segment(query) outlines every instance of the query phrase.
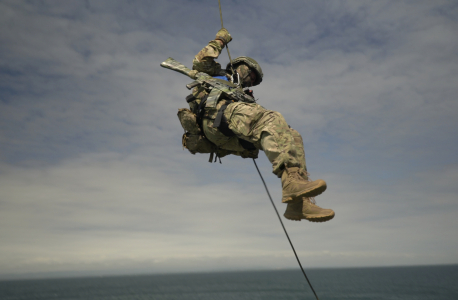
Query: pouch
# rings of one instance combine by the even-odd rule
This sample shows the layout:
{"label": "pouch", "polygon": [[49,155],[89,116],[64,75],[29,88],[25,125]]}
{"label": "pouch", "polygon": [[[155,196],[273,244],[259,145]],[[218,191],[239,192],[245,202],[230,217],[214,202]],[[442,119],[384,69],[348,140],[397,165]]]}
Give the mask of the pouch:
{"label": "pouch", "polygon": [[182,140],[182,144],[184,148],[188,149],[192,154],[199,153],[210,153],[215,152],[217,151],[217,147],[202,135],[198,134],[193,134],[190,132],[185,132],[187,133],[183,134]]}
{"label": "pouch", "polygon": [[196,135],[201,133],[201,131],[197,123],[197,118],[195,114],[188,109],[186,108],[180,108],[178,111],[177,115],[184,130],[191,133],[192,134]]}

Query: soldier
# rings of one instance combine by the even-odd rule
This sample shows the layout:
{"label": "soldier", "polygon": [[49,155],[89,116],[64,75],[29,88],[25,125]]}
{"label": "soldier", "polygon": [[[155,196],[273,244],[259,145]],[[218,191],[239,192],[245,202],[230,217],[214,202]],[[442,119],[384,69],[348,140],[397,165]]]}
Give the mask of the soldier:
{"label": "soldier", "polygon": [[[246,157],[257,157],[258,150],[263,150],[273,167],[273,173],[281,178],[282,188],[282,202],[288,204],[284,215],[287,219],[296,220],[306,219],[313,222],[323,222],[332,219],[336,213],[330,209],[323,209],[316,205],[312,197],[318,196],[326,190],[326,182],[322,180],[310,181],[306,168],[302,137],[297,131],[289,127],[281,114],[277,112],[268,110],[255,103],[235,102],[224,98],[224,94],[211,101],[207,91],[202,87],[195,87],[193,93],[194,103],[206,103],[202,99],[206,100],[207,104],[203,111],[200,125],[206,138],[220,149]],[[235,59],[227,66],[226,70],[222,70],[221,65],[215,61],[223,49],[232,39],[228,31],[223,28],[216,33],[216,38],[212,41],[196,55],[193,61],[193,70],[205,73],[219,79],[226,80],[244,88],[258,85],[263,79],[262,69],[254,59],[242,56]],[[195,104],[190,103],[191,109],[196,112]],[[249,95],[252,91],[246,91]]]}

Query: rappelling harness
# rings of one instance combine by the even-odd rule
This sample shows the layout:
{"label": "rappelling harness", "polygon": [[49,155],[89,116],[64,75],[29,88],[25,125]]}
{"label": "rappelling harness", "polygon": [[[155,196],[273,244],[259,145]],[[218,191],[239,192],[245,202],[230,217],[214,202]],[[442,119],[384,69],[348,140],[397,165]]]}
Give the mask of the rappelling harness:
{"label": "rappelling harness", "polygon": [[215,161],[220,158],[229,154],[233,154],[241,156],[245,158],[257,158],[258,151],[254,144],[239,138],[238,141],[245,151],[235,151],[223,149],[210,141],[205,137],[203,126],[203,119],[207,119],[214,120],[213,127],[218,129],[221,133],[228,137],[232,137],[236,135],[229,127],[228,121],[223,113],[229,104],[236,102],[254,103],[255,99],[238,85],[233,83],[236,72],[230,79],[224,74],[214,77],[202,72],[191,70],[172,58],[170,58],[160,64],[161,66],[184,74],[196,80],[185,86],[189,89],[193,89],[193,93],[186,97],[186,101],[189,105],[190,109],[184,108],[179,109],[178,113],[178,117],[182,126],[185,131],[182,138],[182,145],[193,154],[198,153],[210,153],[209,163]]}
{"label": "rappelling harness", "polygon": [[[190,106],[192,112],[196,114],[198,125],[203,133],[203,119],[214,119],[213,127],[218,129],[223,134],[228,137],[231,137],[236,135],[229,127],[228,121],[224,114],[225,110],[232,103],[237,102],[254,103],[255,101],[253,97],[243,91],[243,95],[240,91],[240,87],[232,82],[234,80],[229,80],[226,75],[221,76],[213,76],[213,78],[210,82],[206,81],[202,84],[195,87],[193,93],[185,98]],[[239,138],[240,145],[246,150],[251,151],[256,150],[254,144]],[[214,116],[218,105],[220,106],[215,116]],[[200,99],[195,96],[202,96]]]}

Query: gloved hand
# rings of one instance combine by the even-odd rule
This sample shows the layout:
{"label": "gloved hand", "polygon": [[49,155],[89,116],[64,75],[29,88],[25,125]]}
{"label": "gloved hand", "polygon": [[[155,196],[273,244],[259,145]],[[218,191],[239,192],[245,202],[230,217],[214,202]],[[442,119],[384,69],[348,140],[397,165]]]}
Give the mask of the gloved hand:
{"label": "gloved hand", "polygon": [[217,32],[216,37],[217,40],[221,40],[224,44],[225,45],[229,43],[232,39],[231,35],[229,33],[225,28],[222,28]]}

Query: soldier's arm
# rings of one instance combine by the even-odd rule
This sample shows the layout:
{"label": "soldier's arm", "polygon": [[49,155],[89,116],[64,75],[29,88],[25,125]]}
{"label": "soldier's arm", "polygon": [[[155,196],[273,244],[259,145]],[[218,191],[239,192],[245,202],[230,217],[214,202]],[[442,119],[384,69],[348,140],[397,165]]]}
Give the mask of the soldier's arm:
{"label": "soldier's arm", "polygon": [[217,62],[215,60],[220,54],[225,45],[232,40],[231,36],[226,29],[220,29],[217,34],[215,40],[210,41],[208,45],[199,52],[195,57],[193,61],[193,70],[206,73],[212,76],[220,74],[221,69],[221,65]]}

